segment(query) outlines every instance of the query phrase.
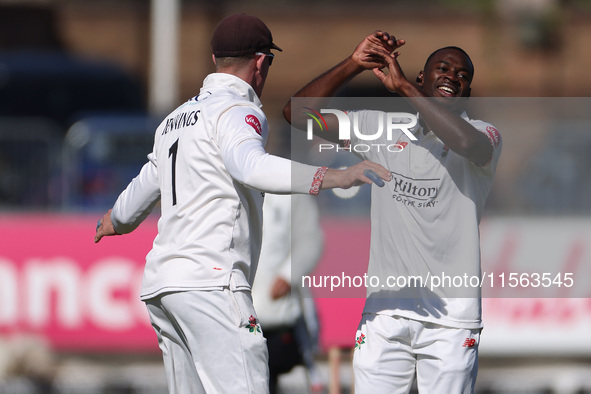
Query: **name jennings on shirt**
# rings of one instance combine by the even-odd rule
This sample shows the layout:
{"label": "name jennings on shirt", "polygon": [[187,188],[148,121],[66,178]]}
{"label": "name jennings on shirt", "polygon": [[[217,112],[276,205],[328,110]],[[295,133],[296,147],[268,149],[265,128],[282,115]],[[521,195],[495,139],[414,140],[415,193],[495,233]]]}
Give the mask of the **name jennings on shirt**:
{"label": "name jennings on shirt", "polygon": [[199,118],[200,110],[194,110],[192,111],[181,112],[174,116],[166,119],[165,127],[163,129],[161,135],[164,135],[172,131],[180,129],[186,127],[192,126],[196,124]]}

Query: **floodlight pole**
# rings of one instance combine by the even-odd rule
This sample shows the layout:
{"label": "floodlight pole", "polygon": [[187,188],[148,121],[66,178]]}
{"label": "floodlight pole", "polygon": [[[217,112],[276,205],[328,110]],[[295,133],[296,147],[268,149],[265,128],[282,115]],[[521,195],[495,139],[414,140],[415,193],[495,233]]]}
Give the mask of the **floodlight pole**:
{"label": "floodlight pole", "polygon": [[177,105],[179,88],[178,79],[179,68],[178,64],[180,19],[181,0],[151,0],[150,44],[150,68],[149,93],[148,99],[150,112],[157,115],[165,114]]}

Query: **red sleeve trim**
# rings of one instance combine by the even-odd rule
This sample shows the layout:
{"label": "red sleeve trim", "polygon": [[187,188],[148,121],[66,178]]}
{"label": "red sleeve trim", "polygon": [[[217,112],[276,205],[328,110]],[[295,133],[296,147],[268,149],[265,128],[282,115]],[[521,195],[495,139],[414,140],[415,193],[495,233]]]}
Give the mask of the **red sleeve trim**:
{"label": "red sleeve trim", "polygon": [[327,167],[320,167],[316,172],[313,179],[310,190],[309,189],[309,194],[314,195],[318,195],[320,190],[320,188],[326,173],[328,169]]}

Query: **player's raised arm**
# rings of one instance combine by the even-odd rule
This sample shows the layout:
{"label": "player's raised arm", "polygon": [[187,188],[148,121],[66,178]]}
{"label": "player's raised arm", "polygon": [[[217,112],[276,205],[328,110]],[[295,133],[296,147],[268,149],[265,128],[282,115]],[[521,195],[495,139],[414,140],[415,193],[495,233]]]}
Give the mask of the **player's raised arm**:
{"label": "player's raised arm", "polygon": [[[306,130],[306,123],[309,118],[306,114],[310,109],[318,112],[326,101],[325,98],[333,97],[344,85],[361,72],[376,68],[384,68],[387,64],[385,59],[370,52],[380,49],[388,53],[393,53],[396,49],[405,44],[404,40],[397,40],[386,32],[377,30],[363,39],[357,46],[352,54],[335,66],[310,82],[297,92],[293,97],[300,97],[311,98],[305,101],[305,108],[292,109],[292,103],[291,99],[285,104],[283,112],[285,119],[294,126],[302,130]],[[327,115],[325,119],[327,124],[328,131],[318,135],[322,138],[334,142],[338,142],[338,124],[335,116]],[[315,132],[320,132],[320,128],[313,127]]]}
{"label": "player's raised arm", "polygon": [[220,139],[223,159],[228,171],[234,179],[254,189],[277,194],[286,194],[290,193],[303,194],[317,194],[321,190],[333,188],[348,188],[365,183],[369,184],[376,181],[364,174],[364,170],[369,169],[373,171],[383,180],[390,181],[391,173],[381,165],[368,161],[363,162],[343,170],[329,169],[325,167],[318,167],[297,162],[269,154],[264,149],[261,139],[253,136],[253,138],[242,139],[238,138],[228,139]]}

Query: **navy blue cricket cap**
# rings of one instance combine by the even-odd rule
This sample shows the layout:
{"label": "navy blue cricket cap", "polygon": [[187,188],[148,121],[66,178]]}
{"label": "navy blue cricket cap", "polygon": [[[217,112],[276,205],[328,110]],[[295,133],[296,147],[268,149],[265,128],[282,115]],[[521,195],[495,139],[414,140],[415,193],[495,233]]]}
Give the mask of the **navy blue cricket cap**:
{"label": "navy blue cricket cap", "polygon": [[273,41],[272,35],[270,31],[263,21],[254,16],[242,13],[229,16],[220,21],[214,31],[211,42],[212,52],[216,57],[235,57],[249,55],[258,52],[270,54],[271,49],[282,51]]}

